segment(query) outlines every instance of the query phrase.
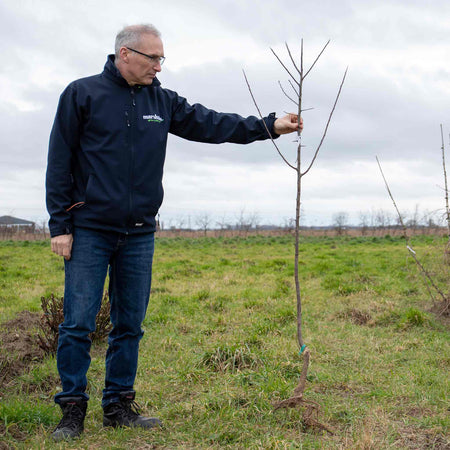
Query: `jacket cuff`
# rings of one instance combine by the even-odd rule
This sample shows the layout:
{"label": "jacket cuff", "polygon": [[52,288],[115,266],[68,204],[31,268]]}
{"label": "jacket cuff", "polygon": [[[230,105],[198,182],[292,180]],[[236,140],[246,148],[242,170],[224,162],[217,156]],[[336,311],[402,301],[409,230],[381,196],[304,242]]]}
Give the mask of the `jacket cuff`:
{"label": "jacket cuff", "polygon": [[49,225],[50,236],[53,238],[54,237],[61,235],[72,234],[73,232],[73,226],[69,224],[63,226],[62,227],[57,225]]}
{"label": "jacket cuff", "polygon": [[265,122],[272,138],[275,139],[279,137],[280,135],[275,132],[274,129],[274,124],[277,118],[275,112],[272,112],[265,118],[264,119]]}

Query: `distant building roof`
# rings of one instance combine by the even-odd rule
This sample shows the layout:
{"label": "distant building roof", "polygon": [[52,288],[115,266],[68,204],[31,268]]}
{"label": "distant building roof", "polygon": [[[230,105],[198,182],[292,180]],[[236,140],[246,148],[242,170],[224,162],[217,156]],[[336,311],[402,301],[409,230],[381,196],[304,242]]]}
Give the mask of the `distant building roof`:
{"label": "distant building roof", "polygon": [[0,216],[0,225],[32,225],[35,223],[34,222],[10,216]]}

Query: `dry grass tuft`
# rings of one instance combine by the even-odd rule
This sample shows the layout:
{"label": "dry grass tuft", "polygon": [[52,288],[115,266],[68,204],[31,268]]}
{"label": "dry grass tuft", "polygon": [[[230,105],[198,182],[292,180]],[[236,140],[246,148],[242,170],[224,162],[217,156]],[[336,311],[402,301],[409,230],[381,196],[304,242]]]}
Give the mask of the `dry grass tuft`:
{"label": "dry grass tuft", "polygon": [[347,320],[357,325],[367,325],[372,322],[372,318],[370,314],[366,312],[353,308],[351,308],[337,314],[337,317],[342,319]]}
{"label": "dry grass tuft", "polygon": [[229,347],[225,346],[219,347],[209,352],[205,352],[201,360],[201,365],[218,372],[226,372],[230,371],[232,372],[255,368],[261,364],[261,360],[257,356],[253,354],[246,343],[243,347]]}

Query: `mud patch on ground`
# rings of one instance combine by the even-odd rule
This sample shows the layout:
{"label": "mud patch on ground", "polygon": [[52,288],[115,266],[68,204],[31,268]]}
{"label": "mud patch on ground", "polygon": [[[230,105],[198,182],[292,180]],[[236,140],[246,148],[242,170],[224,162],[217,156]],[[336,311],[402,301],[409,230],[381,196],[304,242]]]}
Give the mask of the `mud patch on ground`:
{"label": "mud patch on ground", "polygon": [[[0,421],[0,437],[9,437],[17,441],[24,441],[27,437],[26,433],[22,432],[16,424],[12,424],[7,427],[4,423]],[[7,449],[18,448],[4,441],[0,441],[0,450]]]}
{"label": "mud patch on ground", "polygon": [[40,321],[40,314],[27,311],[23,311],[17,315],[17,317],[0,325],[0,346],[2,350],[0,353],[0,384],[5,385],[17,376],[22,374],[27,371],[32,363],[41,361],[44,356],[43,350],[39,347],[37,339],[38,328]]}

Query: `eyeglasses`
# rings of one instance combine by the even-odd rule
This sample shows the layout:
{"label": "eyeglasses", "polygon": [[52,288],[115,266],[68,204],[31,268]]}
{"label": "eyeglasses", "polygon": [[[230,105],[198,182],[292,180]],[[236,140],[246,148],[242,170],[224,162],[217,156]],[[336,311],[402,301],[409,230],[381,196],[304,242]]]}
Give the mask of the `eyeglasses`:
{"label": "eyeglasses", "polygon": [[165,58],[164,56],[153,55],[149,55],[141,52],[132,48],[128,47],[125,47],[129,50],[133,52],[137,53],[146,57],[153,63],[158,63],[161,65],[163,65]]}

